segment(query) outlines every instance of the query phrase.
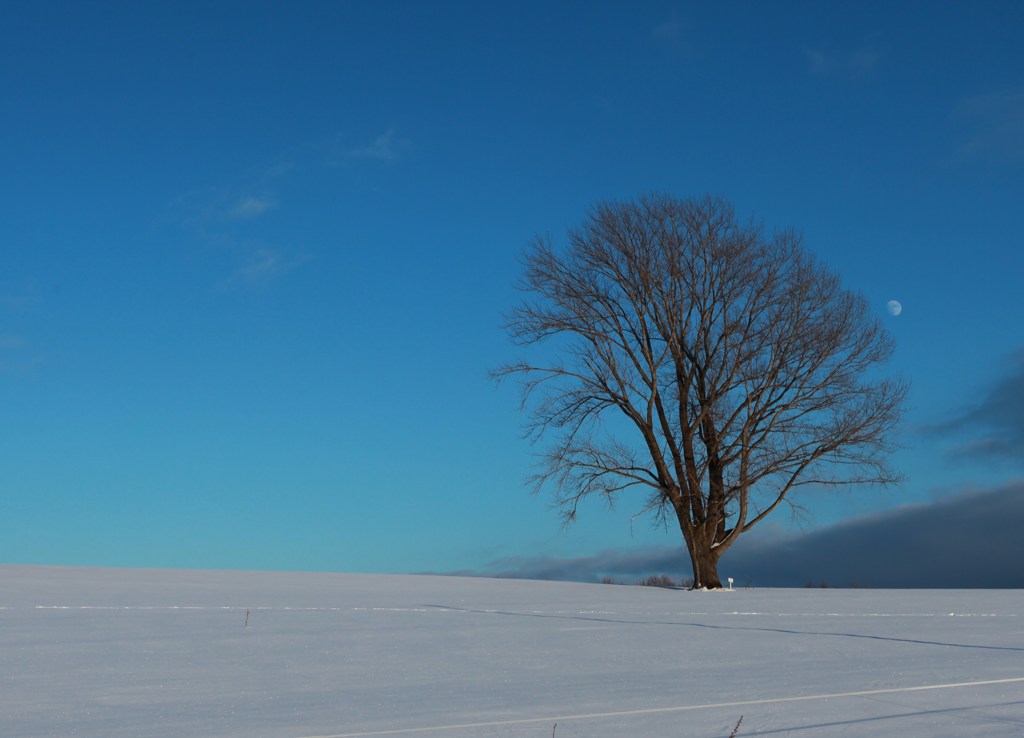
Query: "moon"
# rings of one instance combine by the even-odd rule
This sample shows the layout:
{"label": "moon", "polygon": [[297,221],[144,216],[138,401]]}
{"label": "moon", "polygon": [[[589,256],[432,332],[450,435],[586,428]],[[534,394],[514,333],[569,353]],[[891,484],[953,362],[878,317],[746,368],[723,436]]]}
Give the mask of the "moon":
{"label": "moon", "polygon": [[890,315],[895,316],[899,316],[903,310],[902,305],[899,301],[895,300],[891,300],[887,302],[886,308]]}

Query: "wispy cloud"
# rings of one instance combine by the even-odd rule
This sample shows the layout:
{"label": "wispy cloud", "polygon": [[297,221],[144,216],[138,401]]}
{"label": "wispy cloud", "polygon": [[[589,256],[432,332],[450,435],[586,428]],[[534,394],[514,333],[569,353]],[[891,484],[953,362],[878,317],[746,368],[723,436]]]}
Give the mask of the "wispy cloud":
{"label": "wispy cloud", "polygon": [[266,164],[252,168],[244,172],[231,183],[197,188],[179,195],[166,208],[163,219],[165,223],[200,229],[233,228],[238,222],[256,219],[281,205],[280,191],[287,189],[289,176],[297,170],[296,152],[289,152]]}
{"label": "wispy cloud", "polygon": [[10,334],[0,334],[0,351],[8,351],[21,348],[24,344],[24,340],[20,335]]}
{"label": "wispy cloud", "polygon": [[676,16],[673,16],[656,26],[652,31],[651,35],[659,44],[675,48],[680,48],[688,46],[689,26]]}
{"label": "wispy cloud", "polygon": [[962,410],[953,417],[928,428],[927,432],[954,438],[959,442],[948,453],[955,459],[997,461],[1024,465],[1024,349],[1020,349],[1008,358],[1006,371],[988,387],[984,389],[978,402]]}
{"label": "wispy cloud", "polygon": [[40,298],[34,289],[18,291],[17,290],[9,291],[0,287],[0,308],[7,310],[18,312],[26,310],[40,302]]}
{"label": "wispy cloud", "polygon": [[959,147],[956,153],[959,160],[979,160],[997,164],[1018,163],[1024,161],[1024,87],[990,92],[965,99],[958,103],[953,112],[953,120],[967,130],[966,139]]}
{"label": "wispy cloud", "polygon": [[255,284],[269,279],[281,273],[284,268],[279,255],[268,249],[261,248],[251,255],[250,260],[236,271],[233,277],[234,281],[239,281],[249,284]]}
{"label": "wispy cloud", "polygon": [[272,209],[277,206],[277,202],[269,197],[248,195],[241,198],[228,212],[228,217],[241,220],[255,218]]}
{"label": "wispy cloud", "polygon": [[660,24],[653,29],[652,34],[655,38],[671,42],[679,42],[683,27],[682,21],[674,17]]}
{"label": "wispy cloud", "polygon": [[244,262],[226,279],[221,282],[219,286],[222,290],[238,287],[254,287],[266,284],[270,281],[285,274],[308,260],[306,255],[285,259],[275,250],[265,247],[259,247],[249,251]]}
{"label": "wispy cloud", "polygon": [[238,188],[220,187],[208,187],[193,190],[179,195],[166,207],[163,223],[192,229],[202,234],[210,234],[229,231],[245,221],[250,221],[277,207],[277,200],[267,195],[257,195],[239,194]]}
{"label": "wispy cloud", "polygon": [[2,333],[0,337],[0,372],[28,372],[43,362],[41,357],[34,354],[29,343],[22,335],[11,333]]}
{"label": "wispy cloud", "polygon": [[410,142],[406,139],[397,136],[393,127],[368,144],[355,147],[349,150],[349,156],[357,158],[367,158],[389,163],[397,161],[410,146]]}
{"label": "wispy cloud", "polygon": [[675,13],[651,29],[649,37],[654,46],[677,62],[685,58],[693,58],[701,55],[705,43],[691,20],[683,18]]}
{"label": "wispy cloud", "polygon": [[811,74],[818,77],[836,77],[857,80],[865,79],[877,69],[883,58],[883,52],[872,43],[865,43],[857,48],[849,50],[826,49],[805,47],[804,52]]}
{"label": "wispy cloud", "polygon": [[288,175],[296,171],[297,167],[294,156],[283,157],[271,164],[251,171],[231,185],[201,188],[181,195],[169,206],[164,220],[168,224],[185,229],[195,240],[229,257],[234,264],[228,274],[210,285],[217,289],[252,287],[262,285],[287,273],[309,258],[305,256],[286,256],[292,249],[279,244],[265,242],[260,219],[280,206],[279,191],[286,188]]}
{"label": "wispy cloud", "polygon": [[412,145],[391,128],[364,145],[354,146],[340,133],[324,140],[311,142],[293,147],[268,163],[243,173],[230,184],[198,188],[178,196],[166,209],[162,224],[184,229],[193,239],[231,258],[230,269],[226,276],[212,281],[211,288],[229,289],[262,286],[285,275],[310,259],[309,255],[289,245],[268,240],[269,229],[261,227],[270,216],[285,218],[288,214],[288,193],[302,177],[315,170],[333,169],[344,163],[360,159],[390,164],[399,161]]}

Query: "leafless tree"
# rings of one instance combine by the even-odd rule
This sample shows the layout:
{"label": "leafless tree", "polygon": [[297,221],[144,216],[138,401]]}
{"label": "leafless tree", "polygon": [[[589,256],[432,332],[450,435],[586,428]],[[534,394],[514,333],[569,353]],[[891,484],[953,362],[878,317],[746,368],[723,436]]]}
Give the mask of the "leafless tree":
{"label": "leafless tree", "polygon": [[692,562],[694,588],[719,588],[718,560],[740,536],[770,515],[796,488],[891,483],[899,479],[884,459],[908,389],[904,381],[878,375],[894,345],[861,296],[842,288],[839,278],[808,254],[794,230],[767,234],[757,224],[740,223],[731,204],[719,198],[686,199],[650,195],[635,202],[599,204],[568,236],[567,248],[556,250],[548,239],[536,238],[525,255],[524,302],[510,314],[507,327],[514,341],[546,359],[506,365],[493,372],[494,378],[520,377],[531,436],[548,441],[535,481],[538,488],[552,486],[567,524],[575,519],[580,502],[593,494],[613,498],[641,491],[645,510],[655,511],[662,522],[677,521]]}

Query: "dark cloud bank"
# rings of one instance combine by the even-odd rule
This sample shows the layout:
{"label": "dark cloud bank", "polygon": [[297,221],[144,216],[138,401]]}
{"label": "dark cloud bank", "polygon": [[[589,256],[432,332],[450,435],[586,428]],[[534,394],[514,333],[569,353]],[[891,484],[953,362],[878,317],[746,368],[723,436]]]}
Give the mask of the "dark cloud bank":
{"label": "dark cloud bank", "polygon": [[[722,558],[720,575],[733,577],[737,585],[800,587],[806,583],[887,588],[1024,588],[1024,479],[1007,482],[998,488],[965,493],[928,504],[908,506],[858,519],[807,534],[775,538],[758,536],[756,529],[743,538]],[[483,571],[457,573],[506,577],[597,582],[606,577],[629,583],[650,575],[665,574],[677,579],[689,576],[689,563],[682,548],[665,546],[632,551],[609,551],[585,558],[513,558],[496,561]]]}

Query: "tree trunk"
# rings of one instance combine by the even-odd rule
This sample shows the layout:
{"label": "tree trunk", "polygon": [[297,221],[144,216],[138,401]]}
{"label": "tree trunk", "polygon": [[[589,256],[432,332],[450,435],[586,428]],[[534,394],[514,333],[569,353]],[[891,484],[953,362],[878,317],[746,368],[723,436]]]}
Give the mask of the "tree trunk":
{"label": "tree trunk", "polygon": [[693,589],[721,589],[722,585],[718,573],[718,561],[724,549],[711,547],[716,535],[709,535],[708,530],[717,532],[719,526],[717,521],[713,522],[706,519],[696,526],[691,523],[689,505],[680,494],[675,501],[675,510],[678,523],[687,547],[691,562],[693,574]]}
{"label": "tree trunk", "polygon": [[695,540],[688,545],[693,571],[693,589],[719,589],[723,587],[718,574],[718,568],[719,554],[702,541],[700,536],[695,536]]}

